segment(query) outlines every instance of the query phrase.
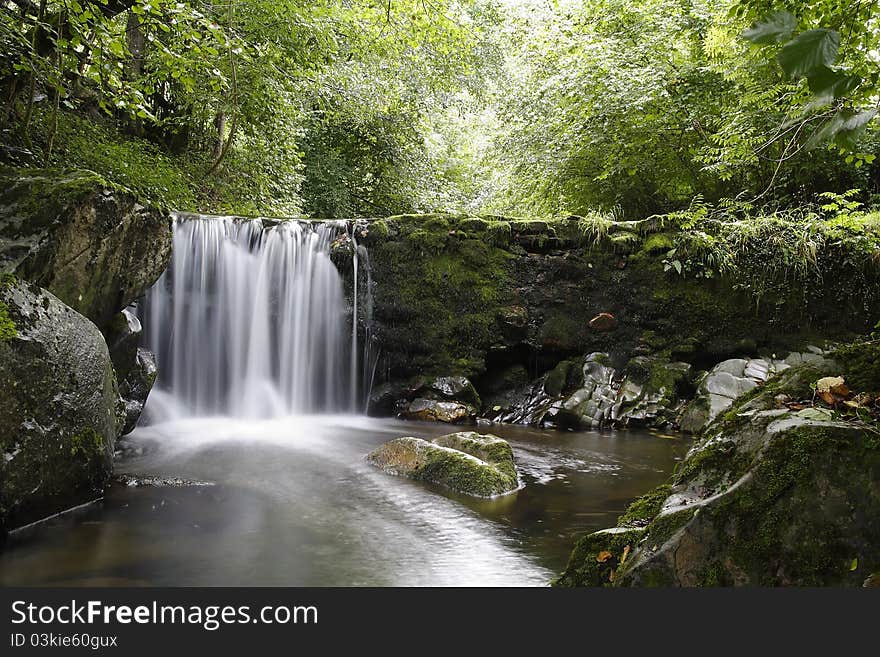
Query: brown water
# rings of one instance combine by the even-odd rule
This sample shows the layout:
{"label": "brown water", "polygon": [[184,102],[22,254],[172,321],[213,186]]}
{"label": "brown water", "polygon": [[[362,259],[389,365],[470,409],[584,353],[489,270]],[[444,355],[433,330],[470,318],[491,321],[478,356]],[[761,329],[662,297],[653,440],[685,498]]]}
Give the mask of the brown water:
{"label": "brown water", "polygon": [[665,480],[688,446],[683,439],[640,432],[549,432],[514,426],[494,426],[486,430],[510,440],[525,486],[519,492],[492,500],[478,500],[382,473],[365,464],[363,457],[382,442],[401,435],[432,437],[450,431],[448,426],[346,416],[303,416],[267,421],[247,421],[224,418],[183,420],[136,430],[127,440],[130,454],[116,465],[119,472],[178,477],[215,483],[194,488],[112,486],[103,502],[72,518],[53,522],[11,540],[0,556],[0,585],[286,585],[290,586],[407,585],[545,585],[563,568],[576,536],[612,525],[631,500]]}

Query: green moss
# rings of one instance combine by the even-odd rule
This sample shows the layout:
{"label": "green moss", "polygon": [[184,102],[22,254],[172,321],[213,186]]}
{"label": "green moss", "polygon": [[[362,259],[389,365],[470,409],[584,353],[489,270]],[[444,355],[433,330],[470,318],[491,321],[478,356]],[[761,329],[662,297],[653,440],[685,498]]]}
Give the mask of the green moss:
{"label": "green moss", "polygon": [[86,456],[95,454],[99,455],[103,453],[103,439],[101,435],[93,429],[87,429],[70,437],[70,456],[77,456],[81,455]]}
{"label": "green moss", "polygon": [[648,236],[645,240],[639,252],[641,255],[651,255],[664,254],[674,248],[674,234],[670,233],[656,233]]}
{"label": "green moss", "polygon": [[637,499],[630,505],[622,516],[618,520],[618,526],[643,526],[649,523],[659,512],[664,502],[669,496],[671,489],[671,484],[663,484]]}
{"label": "green moss", "polygon": [[555,397],[561,395],[565,389],[567,381],[569,377],[569,370],[573,367],[573,362],[565,360],[557,364],[555,368],[548,373],[544,382],[544,391],[549,395]]}
{"label": "green moss", "polygon": [[855,391],[864,392],[880,392],[880,339],[871,341],[856,342],[839,348],[833,352],[832,357],[843,365],[843,375],[849,387]]}
{"label": "green moss", "polygon": [[4,341],[12,339],[18,335],[16,327],[9,314],[7,305],[2,301],[0,301],[0,341]]}
{"label": "green moss", "polygon": [[603,531],[590,534],[580,538],[574,547],[567,566],[559,578],[552,582],[552,586],[565,587],[608,587],[613,585],[616,573],[620,567],[625,551],[628,557],[635,549],[642,537],[643,530],[633,529],[626,531]]}
{"label": "green moss", "polygon": [[[880,532],[869,522],[863,523],[864,534],[852,534],[851,524],[861,516],[869,518],[880,512],[876,495],[869,494],[880,470],[880,446],[864,431],[805,425],[795,428],[774,437],[753,472],[753,484],[721,501],[712,511],[715,518],[735,518],[734,532],[727,538],[725,548],[733,565],[756,585],[774,585],[783,580],[805,585],[826,585],[833,583],[859,584],[862,576],[849,570],[852,559],[856,558],[868,569],[876,566],[880,555],[876,547]],[[823,502],[820,506],[814,500],[818,484],[823,492]]]}

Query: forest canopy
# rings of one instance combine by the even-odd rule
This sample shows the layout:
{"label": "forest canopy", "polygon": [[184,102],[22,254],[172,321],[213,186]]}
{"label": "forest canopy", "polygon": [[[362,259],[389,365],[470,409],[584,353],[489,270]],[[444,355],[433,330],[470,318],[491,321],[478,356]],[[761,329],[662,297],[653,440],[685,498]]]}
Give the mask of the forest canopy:
{"label": "forest canopy", "polygon": [[334,217],[440,211],[545,216],[604,213],[632,219],[709,207],[733,213],[848,203],[867,208],[880,202],[877,111],[880,70],[880,9],[871,1],[691,0],[449,0],[181,2],[169,0],[4,0],[0,17],[3,161],[14,166],[86,167],[153,200],[181,210]]}

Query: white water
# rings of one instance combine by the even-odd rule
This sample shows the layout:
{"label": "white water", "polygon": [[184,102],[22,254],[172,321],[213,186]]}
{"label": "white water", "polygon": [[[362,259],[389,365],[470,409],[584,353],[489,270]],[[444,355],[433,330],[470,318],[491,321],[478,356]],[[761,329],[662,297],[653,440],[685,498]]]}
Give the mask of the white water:
{"label": "white water", "polygon": [[148,418],[154,421],[183,416],[225,415],[249,418],[267,418],[315,412],[362,412],[363,384],[358,375],[357,322],[357,245],[353,243],[354,286],[351,312],[347,306],[341,277],[330,259],[330,247],[335,239],[349,239],[345,222],[284,222],[267,227],[259,220],[243,220],[226,217],[175,218],[173,256],[168,270],[148,293],[144,309],[147,347],[156,353],[160,375],[148,407]]}

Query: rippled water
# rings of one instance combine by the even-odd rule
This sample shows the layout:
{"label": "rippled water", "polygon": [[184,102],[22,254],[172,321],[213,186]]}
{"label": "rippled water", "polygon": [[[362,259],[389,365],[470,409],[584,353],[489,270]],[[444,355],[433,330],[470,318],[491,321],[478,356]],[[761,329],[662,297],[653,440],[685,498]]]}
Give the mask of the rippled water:
{"label": "rippled water", "polygon": [[431,437],[451,431],[448,426],[325,414],[256,421],[222,418],[180,420],[138,429],[126,439],[129,450],[116,469],[124,473],[182,477],[215,485],[178,488],[112,486],[102,505],[13,539],[0,556],[0,584],[5,585],[403,585],[545,585],[563,567],[577,534],[611,526],[629,502],[664,480],[688,447],[683,440],[637,432],[549,432],[511,426],[494,426],[489,430],[511,441],[525,487],[515,494],[492,500],[474,500],[436,487],[386,475],[366,465],[363,457],[382,442],[401,435]]}

